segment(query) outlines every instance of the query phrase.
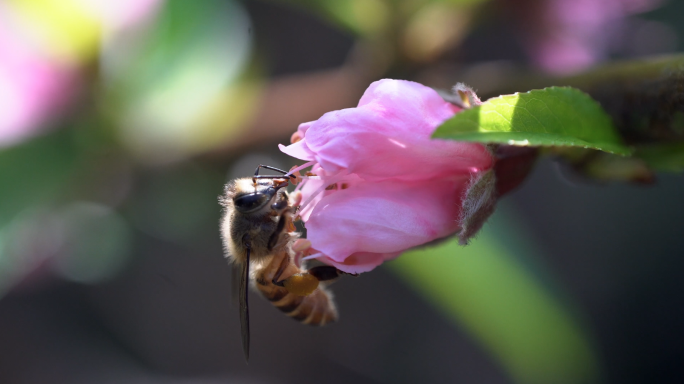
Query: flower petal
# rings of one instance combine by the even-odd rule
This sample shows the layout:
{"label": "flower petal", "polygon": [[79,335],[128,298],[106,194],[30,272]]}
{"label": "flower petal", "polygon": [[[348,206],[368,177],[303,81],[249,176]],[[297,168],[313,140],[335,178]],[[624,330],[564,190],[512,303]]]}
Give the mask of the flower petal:
{"label": "flower petal", "polygon": [[300,124],[298,127],[297,133],[298,133],[303,137],[305,136],[306,132],[309,128],[314,122],[312,121],[313,122],[308,122]]}
{"label": "flower petal", "polygon": [[[327,172],[336,173],[344,169],[367,180],[381,180],[393,178],[404,180],[425,180],[441,175],[465,174],[492,166],[492,156],[482,144],[430,139],[437,126],[457,112],[458,108],[444,100],[432,89],[414,82],[385,79],[374,83],[368,88],[357,107],[328,113],[309,126],[305,133],[306,148]],[[280,150],[303,160],[301,151],[292,148],[295,144]]]}
{"label": "flower petal", "polygon": [[[462,198],[468,177],[426,182],[407,182],[389,181],[370,183],[360,183],[344,190],[331,191],[319,201],[306,222],[307,236],[317,250],[321,251],[330,259],[338,263],[345,263],[354,254],[396,254],[405,250],[454,233],[459,229],[458,218],[460,214]],[[374,258],[368,265],[375,263],[378,259]]]}
{"label": "flower petal", "polygon": [[301,140],[297,142],[290,145],[286,146],[279,144],[279,149],[284,153],[288,154],[288,155],[302,160],[311,161],[315,159],[314,153],[309,149],[305,140]]}

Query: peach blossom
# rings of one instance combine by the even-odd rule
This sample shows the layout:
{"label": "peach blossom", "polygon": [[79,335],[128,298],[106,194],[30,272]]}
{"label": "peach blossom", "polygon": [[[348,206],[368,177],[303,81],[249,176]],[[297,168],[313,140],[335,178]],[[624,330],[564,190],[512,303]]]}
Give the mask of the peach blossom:
{"label": "peach blossom", "polygon": [[430,139],[437,126],[462,109],[444,100],[435,90],[414,82],[384,79],[371,84],[356,107],[327,113],[318,120],[300,125],[289,146],[280,146],[283,152],[312,164],[312,171],[316,176],[303,181],[297,188],[303,194],[300,214],[313,248],[309,255],[349,273],[365,272],[413,247],[456,234],[462,229],[463,204],[469,187],[494,166],[494,159],[489,149],[482,144]]}

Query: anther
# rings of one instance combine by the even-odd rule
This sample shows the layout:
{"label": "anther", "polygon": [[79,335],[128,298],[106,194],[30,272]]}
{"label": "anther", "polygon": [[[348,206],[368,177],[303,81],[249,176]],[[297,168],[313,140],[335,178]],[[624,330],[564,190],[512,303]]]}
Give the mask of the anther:
{"label": "anther", "polygon": [[311,241],[307,239],[297,239],[292,245],[292,250],[296,252],[301,252],[305,250],[310,248],[312,245]]}
{"label": "anther", "polygon": [[293,144],[302,140],[303,138],[299,133],[298,131],[293,133],[290,139],[291,144]]}

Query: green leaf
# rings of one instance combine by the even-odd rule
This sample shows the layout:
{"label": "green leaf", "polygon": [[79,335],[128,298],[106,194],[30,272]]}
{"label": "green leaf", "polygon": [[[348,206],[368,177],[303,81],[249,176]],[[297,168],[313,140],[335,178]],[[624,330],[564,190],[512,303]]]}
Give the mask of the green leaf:
{"label": "green leaf", "polygon": [[543,89],[492,98],[480,105],[460,112],[437,128],[432,137],[484,143],[493,143],[524,146],[549,146],[580,147],[600,150],[621,155],[629,155],[632,151],[623,145],[620,137],[614,128],[611,119],[599,105],[588,95],[576,89],[568,87],[551,87]]}

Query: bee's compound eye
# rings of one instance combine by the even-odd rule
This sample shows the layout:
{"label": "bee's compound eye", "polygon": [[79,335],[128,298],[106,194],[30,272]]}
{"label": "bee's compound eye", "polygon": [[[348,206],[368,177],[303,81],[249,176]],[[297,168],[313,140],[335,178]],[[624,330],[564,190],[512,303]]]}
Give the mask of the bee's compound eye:
{"label": "bee's compound eye", "polygon": [[246,213],[251,212],[257,210],[267,204],[270,199],[268,195],[261,193],[255,193],[239,196],[234,199],[235,208],[242,213]]}

